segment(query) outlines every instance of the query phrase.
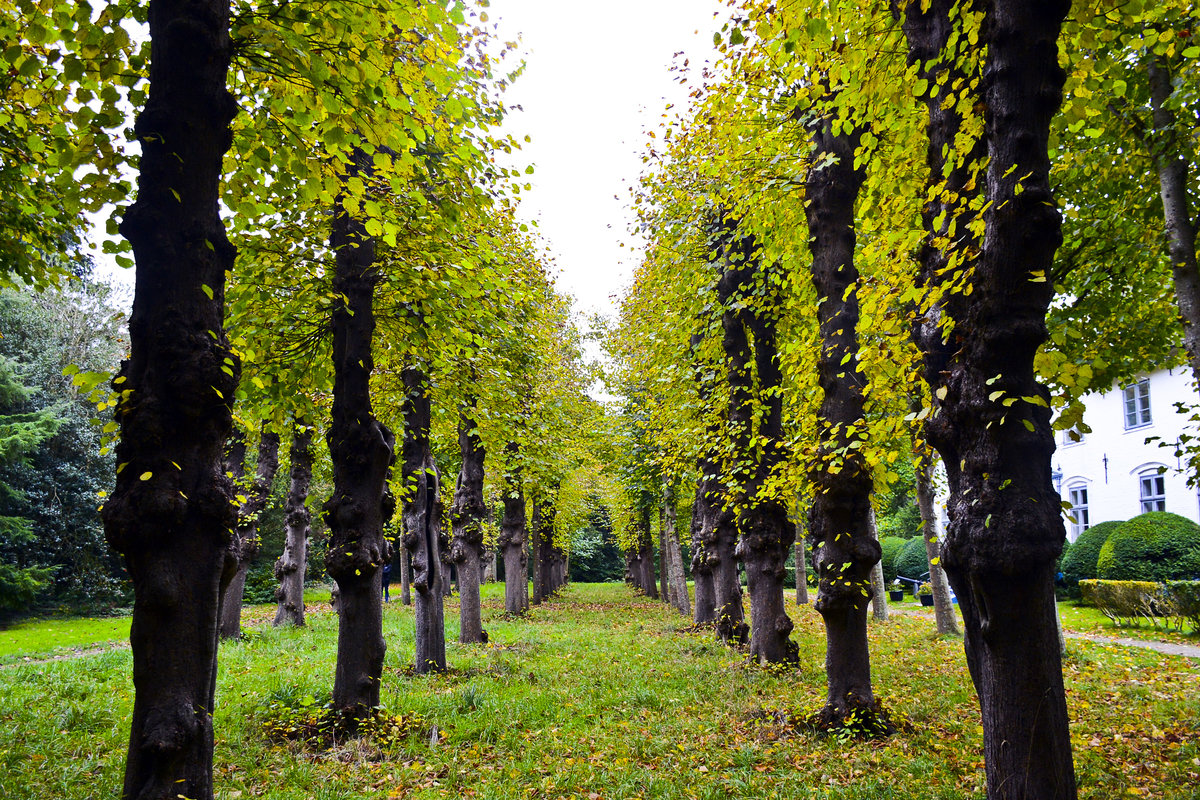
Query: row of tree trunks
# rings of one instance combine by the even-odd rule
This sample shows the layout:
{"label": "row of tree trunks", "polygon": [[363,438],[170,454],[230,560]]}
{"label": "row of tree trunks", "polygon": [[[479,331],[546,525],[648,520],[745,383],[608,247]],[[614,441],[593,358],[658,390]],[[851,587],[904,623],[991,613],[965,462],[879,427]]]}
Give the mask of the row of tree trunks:
{"label": "row of tree trunks", "polygon": [[722,345],[728,364],[729,405],[728,418],[733,441],[726,470],[735,489],[726,496],[726,504],[736,506],[727,510],[739,539],[735,552],[745,564],[751,602],[750,657],[761,663],[790,663],[797,659],[797,647],[789,638],[793,625],[785,610],[783,584],[785,555],[793,540],[784,504],[764,490],[777,464],[783,459],[781,373],[776,355],[774,318],[753,296],[752,283],[761,279],[770,285],[772,278],[763,272],[756,242],[738,234],[736,221],[724,217],[715,233],[722,272],[717,284],[722,316]]}
{"label": "row of tree trunks", "polygon": [[310,514],[307,503],[312,471],[312,456],[311,451],[312,429],[297,419],[292,426],[292,441],[289,452],[290,466],[289,489],[285,505],[285,549],[273,568],[279,584],[276,594],[277,608],[273,623],[276,627],[286,624],[301,626],[305,624],[304,583],[307,564],[307,546],[310,529]]}
{"label": "row of tree trunks", "polygon": [[[694,625],[707,625],[717,622],[719,605],[717,600],[716,579],[718,556],[716,529],[720,492],[717,475],[719,465],[716,444],[719,440],[720,423],[714,419],[707,424],[706,434],[714,449],[702,453],[697,462],[699,477],[693,502],[691,519],[692,573],[695,585]],[[695,382],[702,405],[707,406],[711,401],[716,380],[715,372],[707,367],[696,354],[703,341],[702,334],[693,334],[691,341],[691,348]]]}
{"label": "row of tree trunks", "polygon": [[[335,301],[332,314],[334,386],[331,422],[326,438],[333,468],[334,491],[322,508],[330,534],[325,568],[338,589],[339,633],[332,706],[333,713],[352,727],[379,705],[380,683],[386,645],[382,632],[382,566],[390,557],[390,546],[382,528],[395,509],[386,485],[394,457],[394,438],[390,430],[373,416],[369,382],[373,368],[372,345],[374,331],[373,294],[380,277],[375,268],[375,245],[362,220],[345,211],[340,196],[335,205],[330,245],[335,257],[334,289]],[[365,152],[353,152],[348,177],[368,176],[371,160]]]}
{"label": "row of tree trunks", "polygon": [[405,491],[403,514],[403,545],[410,554],[412,571],[411,583],[415,596],[415,670],[419,674],[446,670],[443,583],[445,579],[440,528],[439,476],[433,460],[430,444],[431,409],[427,375],[419,368],[411,365],[402,371],[405,389],[404,412],[406,434],[403,446],[403,476]]}
{"label": "row of tree trunks", "polygon": [[254,481],[248,486],[241,486],[245,470],[246,445],[243,435],[236,432],[227,451],[226,470],[234,479],[242,500],[238,512],[238,522],[227,548],[222,572],[221,607],[218,637],[223,640],[241,638],[240,622],[246,578],[249,567],[259,549],[257,519],[267,505],[278,464],[280,437],[276,433],[263,431],[260,438]]}
{"label": "row of tree trunks", "polygon": [[827,643],[826,668],[828,687],[827,701],[819,716],[822,728],[868,723],[867,731],[875,728],[876,704],[872,688],[866,628],[867,607],[872,595],[871,573],[882,552],[873,534],[871,496],[874,481],[862,450],[865,429],[864,384],[857,360],[859,310],[856,289],[858,274],[854,259],[856,236],[854,224],[855,203],[865,175],[853,165],[859,136],[845,132],[835,134],[830,119],[819,119],[812,124],[814,166],[808,174],[806,211],[812,257],[812,280],[817,292],[821,348],[817,370],[824,397],[818,413],[818,455],[809,472],[814,494],[810,515],[810,533],[815,546],[814,565],[820,583],[815,607],[824,619]]}
{"label": "row of tree trunks", "polygon": [[[1057,38],[1070,3],[1066,0],[995,0],[984,4],[978,49],[987,54],[974,96],[950,103],[935,87],[971,86],[949,46],[957,36],[957,5],[951,0],[907,4],[903,21],[911,60],[931,88],[927,94],[930,188],[923,213],[927,236],[920,263],[921,276],[932,288],[956,277],[955,263],[970,267],[972,293],[949,293],[943,305],[954,326],[948,335],[930,319],[915,331],[934,405],[924,433],[940,454],[947,471],[949,524],[941,559],[964,616],[966,660],[980,701],[989,799],[1057,800],[1076,796],[1053,593],[1053,575],[1064,537],[1058,497],[1051,480],[1052,437],[1048,391],[1036,380],[1033,357],[1047,336],[1045,316],[1054,291],[1049,276],[1061,237],[1060,218],[1049,186],[1049,124],[1060,103],[1065,75],[1058,61]],[[966,129],[959,108],[980,108],[984,115],[980,158],[947,164],[948,154],[957,154],[955,136]],[[982,192],[983,241],[966,236],[966,203]]]}
{"label": "row of tree trunks", "polygon": [[651,528],[651,511],[652,501],[648,503],[644,497],[638,520],[638,545],[636,562],[638,571],[638,579],[637,584],[649,599],[659,599],[659,594],[655,576],[655,565],[653,541],[653,536]]}
{"label": "row of tree trunks", "polygon": [[487,643],[488,637],[482,625],[480,596],[481,568],[483,556],[483,521],[488,513],[483,492],[485,451],[475,423],[465,408],[458,431],[462,462],[451,510],[453,533],[450,550],[450,561],[456,565],[459,577],[460,615],[460,643]]}
{"label": "row of tree trunks", "polygon": [[232,429],[231,407],[241,370],[223,329],[225,275],[234,265],[235,250],[228,240],[219,210],[219,180],[237,105],[225,85],[232,52],[229,3],[224,0],[150,0],[147,20],[151,46],[148,98],[133,127],[141,148],[137,196],[119,227],[132,246],[137,266],[129,329],[130,351],[112,385],[122,395],[114,416],[120,427],[115,488],[102,509],[107,543],[123,556],[135,594],[131,634],[134,702],[122,797],[141,800],[212,799],[212,760],[220,578],[228,538],[236,523],[233,486],[221,467],[221,450]]}

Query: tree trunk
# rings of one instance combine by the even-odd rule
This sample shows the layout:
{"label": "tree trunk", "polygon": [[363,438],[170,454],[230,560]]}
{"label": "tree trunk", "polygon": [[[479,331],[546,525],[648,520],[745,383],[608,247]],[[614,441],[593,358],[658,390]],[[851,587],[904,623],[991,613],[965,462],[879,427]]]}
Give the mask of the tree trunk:
{"label": "tree trunk", "polygon": [[475,423],[463,410],[458,432],[462,462],[451,511],[453,534],[450,551],[452,561],[457,567],[459,578],[460,612],[460,643],[487,643],[488,637],[482,626],[480,596],[480,578],[484,536],[483,521],[487,513],[483,490],[485,451]]}
{"label": "tree trunk", "polygon": [[[888,614],[887,596],[881,559],[876,561],[871,570],[870,579],[872,598],[872,614],[877,621],[887,621]],[[870,513],[870,525],[871,535],[878,543],[878,532],[874,508],[872,507]]]}
{"label": "tree trunk", "polygon": [[403,510],[404,529],[403,544],[411,556],[412,570],[411,584],[415,594],[415,671],[419,674],[445,671],[447,667],[445,646],[443,582],[445,578],[441,554],[440,503],[438,497],[439,476],[433,460],[430,445],[431,411],[427,376],[419,367],[409,366],[402,371],[405,390],[404,413],[406,432],[403,448],[404,483],[408,497]]}
{"label": "tree trunk", "polygon": [[672,486],[668,483],[664,488],[663,506],[664,512],[664,552],[668,556],[670,597],[673,606],[686,617],[692,617],[691,605],[683,567],[681,547],[678,537],[675,504],[675,494]]}
{"label": "tree trunk", "polygon": [[[226,552],[222,581],[221,613],[218,636],[223,640],[241,638],[240,624],[244,590],[248,569],[259,549],[257,520],[269,501],[271,488],[278,465],[279,434],[264,431],[261,436],[258,450],[255,479],[249,487],[238,487],[245,499],[239,507],[237,525]],[[239,463],[230,465],[237,481],[244,472],[245,443],[243,439],[235,454]]]}
{"label": "tree trunk", "polygon": [[670,560],[670,554],[667,549],[666,536],[665,508],[660,506],[659,511],[659,557],[658,561],[659,573],[660,596],[665,604],[673,604],[671,596],[671,587],[669,582]]}
{"label": "tree trunk", "polygon": [[233,267],[235,251],[226,236],[219,209],[219,179],[237,105],[225,85],[231,54],[229,2],[150,0],[148,18],[151,51],[148,99],[133,128],[141,147],[137,197],[119,227],[132,246],[137,264],[133,308],[129,323],[130,351],[112,385],[122,395],[114,417],[120,426],[115,488],[102,509],[107,542],[122,555],[134,590],[132,645],[134,702],[122,795],[140,800],[211,799],[219,589],[225,547],[236,520],[232,486],[221,468],[221,449],[231,430],[231,406],[241,370],[223,329],[225,274]]}
{"label": "tree trunk", "polygon": [[821,348],[818,369],[823,398],[818,414],[818,454],[809,471],[814,493],[809,529],[815,545],[814,566],[820,583],[815,607],[825,621],[827,644],[826,667],[828,686],[827,703],[820,713],[821,727],[840,728],[850,727],[876,735],[890,732],[890,725],[880,717],[872,688],[866,626],[867,606],[872,597],[871,573],[882,553],[872,531],[870,498],[874,483],[863,451],[865,422],[862,376],[857,358],[859,309],[856,287],[859,276],[854,259],[856,239],[854,208],[865,175],[853,165],[859,136],[847,131],[835,135],[831,121],[822,119],[813,126],[813,167],[808,174],[806,214],[809,228],[813,283],[817,290]]}
{"label": "tree trunk", "polygon": [[[944,271],[951,254],[970,268],[972,293],[947,293],[943,307],[955,325],[949,342],[928,324],[917,330],[935,408],[924,431],[947,467],[949,525],[941,560],[963,613],[967,662],[980,700],[989,799],[1050,800],[1077,796],[1055,622],[1053,576],[1064,538],[1058,495],[1051,482],[1052,439],[1048,391],[1035,379],[1034,354],[1046,338],[1045,314],[1054,291],[1048,278],[1061,237],[1059,217],[1049,185],[1048,135],[1065,77],[1058,60],[1056,43],[1068,1],[995,0],[985,6],[978,47],[987,54],[976,98],[955,104],[927,94],[931,187],[924,214],[927,237],[920,264],[922,279],[935,288],[957,278],[958,270]],[[933,0],[924,13],[916,2],[908,6],[904,27],[910,43],[910,57],[930,85],[950,85],[957,76],[940,58],[952,30],[950,0]],[[962,166],[946,172],[943,153],[955,152],[954,134],[964,125],[955,112],[963,106],[982,108],[985,155],[986,174],[975,176]],[[982,178],[984,240],[946,239],[946,225],[966,229],[960,210],[943,198],[968,198],[967,188]]]}
{"label": "tree trunk", "polygon": [[544,598],[543,567],[543,559],[542,552],[545,543],[543,542],[544,524],[542,519],[543,505],[535,496],[531,518],[530,557],[532,564],[532,591],[531,604],[540,605]]}
{"label": "tree trunk", "polygon": [[804,524],[798,519],[795,525],[796,531],[796,540],[794,544],[795,576],[796,604],[809,604],[809,596],[807,584],[807,567],[804,542]]}
{"label": "tree trunk", "polygon": [[[722,219],[718,236],[723,271],[717,287],[722,309],[722,345],[728,361],[728,381],[730,386],[729,421],[732,437],[731,484],[738,484],[736,529],[740,535],[736,553],[745,564],[751,604],[750,655],[761,664],[793,663],[798,658],[797,645],[789,638],[793,625],[786,613],[784,595],[784,565],[793,534],[787,520],[786,507],[767,486],[783,458],[781,374],[776,353],[775,308],[775,279],[762,269],[756,242],[738,234],[736,221]],[[762,276],[768,286],[764,297],[751,297],[756,276]],[[757,374],[757,391],[751,369],[751,358]]]}
{"label": "tree trunk", "polygon": [[693,619],[695,625],[705,625],[713,622],[716,618],[715,594],[713,572],[707,542],[711,535],[713,512],[705,496],[706,481],[702,474],[697,486],[691,521],[691,535],[692,557],[691,570],[695,586],[695,601]]}
{"label": "tree trunk", "polygon": [[293,436],[290,451],[290,485],[285,507],[285,521],[286,531],[284,552],[275,564],[275,576],[281,582],[276,594],[278,605],[273,624],[278,626],[288,623],[299,626],[304,625],[305,606],[303,596],[307,559],[307,544],[310,527],[310,513],[306,504],[310,486],[312,461],[311,449],[312,429],[296,419],[293,423]]}
{"label": "tree trunk", "polygon": [[1195,225],[1192,220],[1188,194],[1188,161],[1180,144],[1175,111],[1168,106],[1173,90],[1170,66],[1165,56],[1152,55],[1147,65],[1150,91],[1154,136],[1150,143],[1151,155],[1158,176],[1176,300],[1183,326],[1184,342],[1195,379],[1200,380],[1200,270],[1197,265]]}
{"label": "tree trunk", "polygon": [[638,536],[638,567],[640,572],[638,581],[646,596],[651,599],[659,599],[655,571],[653,540],[650,518],[650,506],[643,497],[643,503],[639,521]]}
{"label": "tree trunk", "polygon": [[503,555],[505,567],[505,611],[512,616],[521,614],[528,608],[525,599],[526,577],[525,543],[526,535],[526,506],[522,487],[520,466],[515,462],[519,455],[519,445],[510,441],[505,447],[508,465],[504,481],[505,485],[503,500],[504,508],[497,545]]}
{"label": "tree trunk", "polygon": [[[337,584],[339,621],[337,658],[331,711],[352,727],[379,704],[380,684],[386,644],[382,632],[382,567],[390,557],[390,546],[382,529],[395,508],[386,484],[394,457],[394,436],[373,415],[369,380],[373,369],[372,344],[374,331],[373,296],[379,277],[374,268],[375,246],[362,221],[346,211],[339,198],[335,205],[330,244],[335,256],[334,303],[332,316],[334,384],[331,424],[326,436],[333,469],[333,495],[323,504],[323,516],[330,530],[325,569]],[[370,157],[355,150],[349,170],[350,178],[367,174]]]}
{"label": "tree trunk", "polygon": [[940,543],[937,536],[934,507],[933,466],[932,453],[921,453],[917,455],[916,474],[916,490],[918,507],[922,522],[922,529],[930,571],[930,581],[933,592],[937,631],[939,635],[960,635],[947,581],[940,559]]}

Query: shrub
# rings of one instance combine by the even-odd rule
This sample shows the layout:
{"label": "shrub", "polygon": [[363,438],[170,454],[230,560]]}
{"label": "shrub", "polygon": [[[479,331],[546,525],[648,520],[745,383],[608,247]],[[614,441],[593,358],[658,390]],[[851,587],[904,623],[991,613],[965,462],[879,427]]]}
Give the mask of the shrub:
{"label": "shrub", "polygon": [[896,578],[896,559],[908,541],[904,538],[892,536],[885,536],[880,541],[882,553],[881,561],[883,570],[885,583],[889,583]]}
{"label": "shrub", "polygon": [[1085,530],[1073,544],[1066,551],[1060,563],[1060,569],[1064,574],[1064,583],[1068,589],[1075,589],[1081,580],[1098,578],[1096,571],[1098,557],[1101,549],[1112,533],[1123,524],[1123,521],[1110,521],[1100,523]]}
{"label": "shrub", "polygon": [[1085,602],[1093,605],[1107,617],[1119,625],[1137,624],[1138,619],[1144,617],[1156,625],[1158,617],[1169,611],[1170,603],[1164,593],[1164,587],[1157,583],[1142,581],[1122,581],[1085,579],[1078,584]]}
{"label": "shrub", "polygon": [[1148,512],[1123,523],[1109,537],[1101,549],[1097,562],[1097,577],[1106,580],[1136,580],[1161,582],[1192,579],[1200,575],[1200,526],[1184,517],[1166,512]]}
{"label": "shrub", "polygon": [[924,539],[921,536],[908,540],[895,558],[894,567],[896,574],[908,578],[917,579],[929,571]]}
{"label": "shrub", "polygon": [[1182,628],[1185,619],[1194,632],[1200,632],[1200,581],[1171,581],[1166,586],[1166,594],[1171,606],[1170,611],[1180,618],[1179,625]]}

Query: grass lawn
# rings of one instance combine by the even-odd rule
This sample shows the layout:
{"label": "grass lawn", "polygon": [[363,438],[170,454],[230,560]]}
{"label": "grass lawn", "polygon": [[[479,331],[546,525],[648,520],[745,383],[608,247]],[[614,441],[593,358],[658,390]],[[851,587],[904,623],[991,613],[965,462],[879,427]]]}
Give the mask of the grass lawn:
{"label": "grass lawn", "polygon": [[[621,585],[573,585],[559,598],[517,621],[502,618],[502,586],[485,586],[485,624],[491,635],[490,645],[447,645],[452,672],[437,676],[411,676],[413,609],[391,602],[384,612],[388,643],[382,702],[409,722],[411,735],[387,740],[350,740],[322,752],[268,739],[263,724],[285,708],[325,701],[332,681],[337,620],[325,605],[312,611],[307,629],[271,629],[269,606],[247,609],[248,639],[221,646],[215,765],[218,798],[591,798],[978,798],[983,791],[981,728],[959,641],[938,640],[928,619],[899,616],[870,628],[876,690],[911,729],[884,742],[846,744],[807,733],[793,721],[824,701],[824,630],[814,610],[789,604],[801,649],[800,668],[776,675],[751,667],[703,633],[686,632],[683,619],[658,602],[635,598]],[[1145,797],[1195,800],[1200,782],[1200,665],[1184,658],[1072,640],[1065,665],[1077,769],[1083,798]],[[127,648],[62,660],[0,667],[0,798],[97,798],[118,796],[132,695]],[[447,603],[448,641],[457,635],[457,607]]]}
{"label": "grass lawn", "polygon": [[57,618],[41,620],[27,620],[0,631],[0,664],[10,663],[34,656],[43,657],[54,654],[65,654],[75,650],[90,649],[128,640],[130,629],[130,616],[101,618]]}

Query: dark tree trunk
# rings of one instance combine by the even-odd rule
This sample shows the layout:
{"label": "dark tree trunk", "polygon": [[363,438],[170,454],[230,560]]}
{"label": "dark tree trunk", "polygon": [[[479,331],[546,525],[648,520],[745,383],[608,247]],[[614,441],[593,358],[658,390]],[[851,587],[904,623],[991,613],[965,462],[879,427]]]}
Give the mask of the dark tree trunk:
{"label": "dark tree trunk", "polygon": [[435,467],[430,446],[431,411],[427,375],[418,367],[406,367],[402,373],[405,389],[404,414],[406,433],[403,446],[403,473],[407,496],[403,511],[404,532],[403,543],[411,557],[412,569],[411,583],[416,596],[415,611],[415,669],[418,674],[445,671],[447,667],[445,646],[443,582],[445,578],[441,552],[440,504],[438,498],[439,476]]}
{"label": "dark tree trunk", "polygon": [[[257,520],[269,501],[271,488],[278,466],[279,434],[264,431],[261,436],[258,450],[255,479],[249,487],[238,487],[240,497],[245,497],[239,506],[237,526],[227,548],[223,571],[219,638],[224,639],[235,639],[241,636],[240,624],[244,590],[248,569],[259,549]],[[240,478],[244,472],[245,445],[243,439],[236,451],[237,464],[230,463],[228,471],[234,472],[235,480]]]}
{"label": "dark tree trunk", "polygon": [[505,475],[504,508],[497,545],[503,556],[505,568],[505,612],[512,615],[522,614],[527,609],[526,594],[526,557],[525,550],[526,528],[526,505],[522,487],[520,466],[514,463],[519,454],[519,447],[514,441],[505,445],[508,458],[508,470]]}
{"label": "dark tree trunk", "polygon": [[651,530],[650,503],[644,498],[638,526],[638,539],[637,566],[639,571],[638,584],[648,598],[653,599],[659,599],[657,584],[655,576],[655,566],[653,542],[653,535]]}
{"label": "dark tree trunk", "polygon": [[927,452],[917,456],[916,473],[916,491],[918,507],[922,522],[922,532],[925,542],[933,594],[937,631],[939,635],[960,635],[947,581],[940,557],[940,543],[937,536],[934,509],[933,464],[932,454]]}
{"label": "dark tree trunk", "polygon": [[664,539],[664,552],[668,554],[668,563],[669,567],[668,584],[670,588],[670,603],[687,618],[692,616],[690,599],[683,567],[682,551],[678,536],[675,503],[675,491],[669,483],[664,489],[663,501]]}
{"label": "dark tree trunk", "polygon": [[1169,104],[1173,91],[1172,76],[1166,56],[1152,55],[1147,65],[1155,136],[1150,143],[1151,156],[1158,176],[1176,300],[1183,326],[1184,342],[1195,379],[1200,380],[1200,269],[1197,264],[1195,225],[1192,218],[1188,194],[1188,161],[1180,144],[1176,114]]}
{"label": "dark tree trunk", "polygon": [[809,595],[807,583],[807,569],[804,524],[798,520],[795,524],[795,532],[796,540],[794,544],[795,576],[795,602],[799,604],[809,604]]}
{"label": "dark tree trunk", "polygon": [[820,583],[815,607],[824,619],[827,639],[827,702],[820,714],[822,726],[843,727],[857,720],[876,720],[876,704],[872,689],[866,627],[867,607],[872,595],[870,575],[882,552],[872,533],[870,496],[874,484],[863,452],[865,417],[862,387],[866,384],[857,364],[859,308],[856,287],[854,208],[864,175],[853,167],[858,136],[833,133],[831,123],[825,119],[814,126],[813,168],[808,175],[806,212],[812,256],[812,279],[817,291],[821,347],[818,369],[823,399],[818,415],[818,456],[809,473],[815,494],[810,514],[810,534],[815,544],[814,567]]}
{"label": "dark tree trunk", "polygon": [[[710,560],[713,578],[716,631],[718,637],[728,645],[741,647],[749,641],[749,627],[745,622],[737,553],[738,547],[737,530],[733,513],[718,506],[714,510],[714,518]],[[725,493],[721,490],[717,503],[728,502]]]}
{"label": "dark tree trunk", "polygon": [[532,565],[532,591],[531,604],[540,605],[544,598],[543,591],[543,563],[542,552],[544,544],[542,540],[544,524],[542,520],[543,504],[535,497],[531,518],[530,543],[530,557]]}
{"label": "dark tree trunk", "polygon": [[[979,45],[987,54],[975,104],[984,110],[983,242],[946,241],[946,226],[952,222],[965,229],[958,209],[934,200],[923,210],[928,241],[922,252],[921,276],[934,287],[957,275],[940,271],[951,255],[970,258],[972,294],[948,293],[944,306],[955,326],[948,342],[928,324],[916,331],[935,405],[925,431],[947,468],[950,524],[941,559],[964,616],[966,658],[981,704],[989,799],[1052,800],[1077,796],[1056,628],[1052,579],[1064,536],[1058,501],[1050,476],[1054,444],[1050,428],[1049,393],[1035,378],[1033,356],[1046,337],[1045,315],[1054,290],[1048,278],[1061,237],[1059,216],[1049,186],[1048,136],[1051,118],[1060,104],[1064,74],[1058,63],[1056,40],[1069,3],[1062,0],[995,0],[985,5]],[[912,59],[932,86],[939,84],[937,72],[954,73],[941,58],[952,27],[949,0],[934,0],[923,14],[919,3],[910,4],[904,24]],[[972,178],[963,167],[946,172],[943,152],[953,152],[953,135],[963,124],[953,113],[961,104],[944,104],[942,95],[928,97],[929,168],[940,197],[960,197]]]}
{"label": "dark tree trunk", "polygon": [[669,582],[670,562],[670,554],[667,548],[666,531],[665,508],[659,507],[659,554],[658,563],[660,598],[667,604],[672,604],[671,587]]}
{"label": "dark tree trunk", "polygon": [[483,491],[485,451],[475,423],[464,411],[459,426],[459,441],[462,463],[451,510],[453,533],[450,550],[452,562],[456,565],[459,577],[460,611],[460,643],[487,643],[488,637],[482,626],[480,597],[481,565],[483,554],[483,521],[487,514]]}
{"label": "dark tree trunk", "polygon": [[535,500],[532,517],[533,539],[534,575],[533,604],[539,604],[548,599],[557,588],[554,581],[556,556],[557,549],[554,544],[554,528],[556,516],[556,508],[553,498],[557,493],[557,489],[553,489],[547,497]]}
{"label": "dark tree trunk", "polygon": [[[740,537],[736,551],[745,564],[751,604],[750,655],[761,664],[793,663],[798,657],[797,645],[789,639],[793,625],[785,610],[784,582],[786,554],[794,539],[784,504],[766,488],[778,464],[783,460],[781,375],[776,353],[775,310],[770,307],[778,290],[777,279],[761,270],[757,246],[751,238],[739,236],[735,221],[723,219],[718,236],[723,271],[717,286],[722,309],[723,348],[727,358],[730,392],[729,421],[732,434],[732,462],[728,468],[739,508],[735,524]],[[751,296],[756,276],[768,284],[765,298]],[[757,377],[757,388],[751,368],[752,361]]]}
{"label": "dark tree trunk", "polygon": [[692,555],[691,570],[695,586],[695,599],[693,620],[696,625],[704,625],[714,622],[716,615],[713,569],[708,548],[714,513],[705,496],[706,481],[702,475],[698,483],[692,511],[691,526],[691,539]]}
{"label": "dark tree trunk", "polygon": [[151,50],[148,100],[133,128],[141,147],[137,198],[119,227],[133,249],[137,265],[133,308],[129,323],[130,354],[112,385],[122,396],[115,415],[120,428],[115,489],[103,508],[106,538],[114,551],[123,554],[135,597],[131,632],[134,702],[122,797],[141,800],[211,799],[219,589],[225,547],[236,520],[232,486],[221,469],[221,450],[231,430],[231,408],[240,368],[223,329],[224,284],[236,256],[219,215],[219,181],[236,105],[225,84],[231,55],[229,3],[216,0],[151,0],[148,16]]}
{"label": "dark tree trunk", "polygon": [[305,606],[303,596],[307,559],[307,547],[310,525],[310,513],[306,505],[311,481],[312,458],[311,451],[312,429],[297,420],[293,422],[293,436],[290,451],[290,485],[285,507],[285,523],[286,531],[284,551],[276,563],[274,571],[280,585],[276,594],[278,605],[273,624],[278,626],[288,623],[299,626],[304,625]]}
{"label": "dark tree trunk", "polygon": [[[390,559],[390,546],[382,530],[395,508],[386,484],[394,457],[394,435],[373,416],[369,382],[373,368],[372,343],[374,331],[373,296],[379,277],[375,269],[375,242],[367,233],[363,222],[343,209],[340,197],[335,206],[330,244],[335,256],[334,292],[335,300],[332,313],[334,384],[331,424],[326,436],[333,469],[333,493],[323,506],[323,517],[330,530],[325,569],[337,585],[339,622],[337,658],[332,699],[332,713],[352,726],[379,705],[380,683],[386,645],[382,632],[382,566]],[[369,157],[356,150],[349,171],[351,177],[367,174]]]}

